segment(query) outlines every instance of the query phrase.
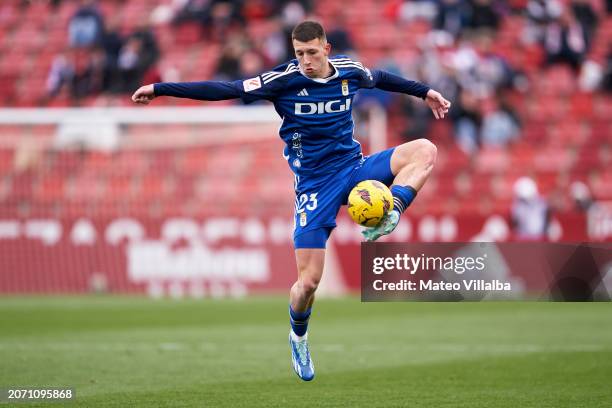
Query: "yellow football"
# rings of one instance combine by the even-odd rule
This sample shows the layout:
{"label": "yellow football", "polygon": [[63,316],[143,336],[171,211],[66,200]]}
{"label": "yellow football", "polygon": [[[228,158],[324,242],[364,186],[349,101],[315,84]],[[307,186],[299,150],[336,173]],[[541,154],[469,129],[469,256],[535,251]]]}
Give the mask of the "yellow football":
{"label": "yellow football", "polygon": [[366,180],[357,184],[351,191],[348,198],[348,212],[351,218],[358,224],[367,227],[372,227],[377,225],[385,214],[393,209],[393,197],[391,192],[387,186],[380,182],[375,180]]}

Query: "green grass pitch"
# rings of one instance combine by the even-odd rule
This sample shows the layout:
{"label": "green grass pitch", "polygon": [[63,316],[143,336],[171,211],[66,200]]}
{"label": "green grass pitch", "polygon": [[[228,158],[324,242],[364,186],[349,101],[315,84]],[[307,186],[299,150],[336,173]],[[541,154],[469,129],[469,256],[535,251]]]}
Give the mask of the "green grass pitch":
{"label": "green grass pitch", "polygon": [[316,370],[314,382],[302,383],[292,371],[287,340],[288,331],[287,300],[283,297],[263,297],[240,300],[175,301],[125,297],[0,297],[0,387],[66,386],[76,388],[76,401],[64,403],[27,403],[18,406],[141,407],[299,407],[595,407],[612,407],[612,303],[528,303],[524,302],[458,303],[360,303],[356,298],[317,301],[310,326],[310,344]]}

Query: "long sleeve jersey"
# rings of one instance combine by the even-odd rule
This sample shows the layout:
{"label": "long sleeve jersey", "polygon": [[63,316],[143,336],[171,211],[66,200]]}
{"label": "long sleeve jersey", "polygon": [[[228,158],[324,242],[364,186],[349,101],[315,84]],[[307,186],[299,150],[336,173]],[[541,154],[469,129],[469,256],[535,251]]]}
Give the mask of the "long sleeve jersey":
{"label": "long sleeve jersey", "polygon": [[361,145],[354,139],[354,123],[352,117],[352,101],[360,88],[377,88],[387,91],[397,92],[425,98],[430,88],[422,83],[405,79],[382,70],[371,70],[345,56],[337,56],[329,59],[334,74],[326,78],[309,78],[301,72],[297,60],[293,60],[270,71],[249,79],[233,81],[212,81],[177,83],[159,83],[154,86],[156,96],[170,96],[211,101],[240,98],[247,104],[261,99],[271,101],[282,120],[279,134],[285,143],[284,156],[296,176],[314,176],[330,174],[362,157]]}

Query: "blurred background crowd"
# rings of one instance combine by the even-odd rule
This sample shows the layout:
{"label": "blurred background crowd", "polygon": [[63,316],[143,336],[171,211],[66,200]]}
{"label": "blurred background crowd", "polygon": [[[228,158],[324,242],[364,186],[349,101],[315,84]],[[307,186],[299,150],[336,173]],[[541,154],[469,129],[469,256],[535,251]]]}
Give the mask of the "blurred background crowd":
{"label": "blurred background crowd", "polygon": [[[585,212],[594,201],[612,199],[612,0],[385,0],[322,1],[254,0],[107,0],[9,0],[0,2],[0,106],[9,107],[129,106],[129,96],[140,84],[162,81],[229,80],[251,77],[293,57],[289,33],[295,24],[309,17],[323,22],[334,54],[346,54],[372,68],[382,68],[431,85],[454,103],[449,120],[436,121],[422,101],[376,90],[363,90],[356,102],[357,116],[375,104],[388,111],[390,145],[425,136],[437,144],[440,151],[437,171],[413,209],[414,213],[477,213],[506,212],[514,206],[515,225],[520,225],[523,204],[533,199],[532,211],[545,221],[552,212]],[[5,164],[0,194],[5,203],[19,201],[10,186],[19,183],[19,173]],[[170,173],[155,189],[156,195],[176,192],[180,170],[175,181]],[[159,106],[207,104],[202,102],[167,98],[154,102]],[[189,181],[195,198],[202,184],[215,185],[202,177]],[[125,187],[135,196],[143,187],[142,177]],[[533,236],[543,236],[547,222],[538,222]],[[171,161],[184,163],[186,152],[176,152]],[[230,153],[249,157],[258,164],[257,153]],[[205,162],[210,152],[202,151],[199,157]],[[34,176],[33,188],[44,181]],[[2,153],[11,160],[15,158],[14,152]],[[69,190],[63,184],[49,189]]]}

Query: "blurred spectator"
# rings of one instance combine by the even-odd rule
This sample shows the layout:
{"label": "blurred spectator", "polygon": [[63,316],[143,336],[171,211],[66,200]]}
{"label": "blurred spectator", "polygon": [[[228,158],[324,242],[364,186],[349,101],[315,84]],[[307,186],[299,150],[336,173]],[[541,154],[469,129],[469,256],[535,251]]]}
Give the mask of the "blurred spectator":
{"label": "blurred spectator", "polygon": [[104,77],[103,90],[113,90],[114,84],[120,81],[118,70],[118,63],[120,52],[123,46],[124,39],[120,33],[120,20],[117,18],[111,20],[107,26],[102,41],[101,46],[104,51],[105,59]]}
{"label": "blurred spectator", "polygon": [[353,42],[346,28],[346,21],[340,12],[331,22],[326,29],[327,40],[332,46],[332,54],[334,55],[351,53],[354,49]]}
{"label": "blurred spectator", "polygon": [[513,188],[514,194],[514,200],[511,211],[512,224],[516,238],[520,240],[541,240],[546,238],[550,223],[551,213],[550,208],[545,199],[540,197],[536,183],[530,177],[521,177],[515,183]]}
{"label": "blurred spectator", "polygon": [[[395,70],[401,75],[429,84],[432,88],[437,89],[452,101],[457,101],[458,87],[454,69],[450,63],[454,41],[452,35],[444,31],[431,31],[420,44],[419,54],[411,60],[416,62],[415,66],[410,67],[406,72],[401,72],[398,66]],[[403,132],[403,139],[411,140],[429,135],[433,117],[428,106],[413,98],[399,98],[402,115],[409,119],[407,127]]]}
{"label": "blurred spectator", "polygon": [[468,4],[463,0],[442,0],[439,5],[437,14],[434,20],[434,28],[450,33],[453,37],[457,38],[468,22],[470,14],[470,9]]}
{"label": "blurred spectator", "polygon": [[588,92],[594,92],[601,86],[604,79],[603,67],[595,61],[590,59],[585,61],[582,65],[579,78],[578,79],[578,84],[581,91]]}
{"label": "blurred spectator", "polygon": [[580,181],[576,181],[571,184],[570,189],[570,194],[575,204],[575,208],[579,211],[587,211],[591,206],[594,202],[591,192],[588,186],[584,183]]}
{"label": "blurred spectator", "polygon": [[558,19],[550,23],[546,29],[544,45],[546,54],[546,64],[564,63],[568,65],[578,72],[583,61],[587,50],[587,40],[586,33],[582,26],[576,19],[570,9],[565,9]]}
{"label": "blurred spectator", "polygon": [[104,56],[102,52],[98,50],[87,52],[69,49],[55,57],[53,61],[46,81],[47,97],[52,98],[58,95],[64,87],[66,88],[70,97],[76,101],[82,98],[102,90],[102,85],[104,66]]}
{"label": "blurred spectator", "polygon": [[610,44],[608,52],[606,58],[604,70],[603,74],[602,89],[610,93],[612,92],[612,44]]}
{"label": "blurred spectator", "polygon": [[501,13],[499,9],[501,4],[494,4],[492,0],[471,0],[471,11],[467,26],[472,29],[477,29],[486,28],[496,30],[498,29],[500,23]]}
{"label": "blurred spectator", "polygon": [[241,13],[243,6],[243,0],[187,0],[182,2],[182,8],[176,13],[173,22],[176,26],[186,22],[198,22],[210,37],[216,40],[222,40],[231,25],[244,23],[244,19]]}
{"label": "blurred spectator", "polygon": [[516,114],[508,104],[503,102],[499,102],[495,99],[492,99],[486,112],[483,117],[481,133],[481,142],[483,146],[495,146],[504,147],[512,142],[517,140],[520,134],[520,125]]}
{"label": "blurred spectator", "polygon": [[596,14],[589,0],[572,0],[571,5],[571,9],[576,19],[584,30],[586,37],[587,49],[589,48],[593,38],[594,32],[597,27],[598,19]]}
{"label": "blurred spectator", "polygon": [[410,21],[418,19],[423,19],[428,21],[432,21],[436,17],[438,9],[438,5],[434,1],[426,0],[417,0],[415,1],[404,1],[399,9],[399,18],[404,21]]}
{"label": "blurred spectator", "polygon": [[118,72],[115,91],[124,92],[131,92],[141,84],[145,75],[154,67],[158,60],[160,54],[158,45],[153,33],[147,23],[141,23],[131,35],[127,38],[118,55],[117,62],[117,72]]}
{"label": "blurred spectator", "polygon": [[552,21],[560,16],[563,6],[556,0],[529,0],[526,7],[527,21],[523,35],[523,39],[528,43],[543,43],[547,25]]}
{"label": "blurred spectator", "polygon": [[68,30],[69,36],[69,44],[73,47],[89,47],[99,44],[102,38],[104,29],[104,24],[102,16],[96,6],[97,0],[81,0],[81,6],[71,18],[69,22]]}
{"label": "blurred spectator", "polygon": [[515,74],[507,60],[495,52],[492,33],[481,32],[473,41],[478,55],[477,61],[470,72],[470,86],[477,90],[479,94],[486,96],[494,94],[497,90],[512,87]]}
{"label": "blurred spectator", "polygon": [[476,95],[468,90],[464,89],[460,91],[458,100],[449,113],[453,123],[455,137],[455,141],[459,147],[468,154],[472,154],[476,152],[480,145],[479,139],[482,122],[482,117],[480,109],[480,100]]}
{"label": "blurred spectator", "polygon": [[429,134],[433,120],[431,111],[426,104],[418,103],[421,101],[415,101],[411,98],[401,98],[400,101],[402,109],[402,114],[409,119],[407,126],[402,133],[402,136],[405,141],[413,140],[425,137]]}
{"label": "blurred spectator", "polygon": [[241,73],[240,60],[242,56],[250,47],[246,38],[242,33],[234,33],[227,39],[221,52],[221,54],[217,63],[215,80],[232,80],[241,77]]}
{"label": "blurred spectator", "polygon": [[143,46],[142,42],[137,38],[132,37],[126,41],[119,54],[117,66],[121,83],[119,86],[119,92],[126,92],[133,89],[136,89],[139,85],[142,74],[140,56]]}
{"label": "blurred spectator", "polygon": [[492,32],[481,31],[477,32],[472,32],[464,34],[458,48],[450,53],[446,59],[461,86],[468,89],[479,97],[488,97],[495,94],[497,90],[513,86],[515,73],[505,58],[494,52]]}
{"label": "blurred spectator", "polygon": [[211,0],[175,0],[170,7],[175,13],[173,23],[179,25],[183,23],[192,21],[199,22],[203,24],[207,24],[209,19],[209,9]]}
{"label": "blurred spectator", "polygon": [[303,4],[298,1],[289,1],[284,4],[281,13],[281,19],[283,27],[283,33],[285,40],[286,55],[290,56],[294,59],[294,52],[291,35],[293,28],[306,18],[306,10]]}
{"label": "blurred spectator", "polygon": [[130,39],[138,39],[141,43],[141,49],[139,54],[139,58],[142,72],[143,74],[157,63],[160,56],[160,53],[158,44],[154,34],[150,26],[147,22],[141,22],[137,27],[130,37]]}
{"label": "blurred spectator", "polygon": [[66,50],[66,51],[55,56],[52,62],[46,81],[46,90],[48,97],[53,97],[57,95],[66,84],[70,83],[74,75],[74,66],[72,60],[71,50]]}
{"label": "blurred spectator", "polygon": [[99,49],[94,49],[90,53],[83,55],[78,55],[76,60],[74,78],[73,77],[71,97],[77,101],[85,97],[102,92],[105,62],[105,58],[103,50]]}
{"label": "blurred spectator", "polygon": [[258,50],[265,58],[268,64],[268,65],[275,66],[288,60],[294,58],[293,54],[286,55],[286,38],[284,37],[279,23],[277,28],[268,33],[263,39],[254,39],[259,42],[257,45]]}
{"label": "blurred spectator", "polygon": [[421,53],[417,59],[416,78],[428,84],[453,100],[457,99],[458,89],[457,72],[453,64],[454,50],[454,39],[450,34],[444,31],[433,31],[428,34],[425,40],[421,45]]}
{"label": "blurred spectator", "polygon": [[182,8],[185,0],[165,0],[153,8],[150,15],[150,20],[153,26],[170,24],[175,20],[178,14]]}
{"label": "blurred spectator", "polygon": [[210,20],[208,24],[212,29],[210,33],[212,38],[218,41],[223,41],[231,27],[235,25],[243,29],[245,21],[241,13],[243,5],[243,0],[222,1],[224,0],[218,1],[213,0],[211,5],[209,14]]}

